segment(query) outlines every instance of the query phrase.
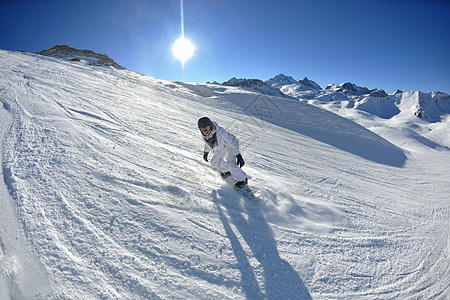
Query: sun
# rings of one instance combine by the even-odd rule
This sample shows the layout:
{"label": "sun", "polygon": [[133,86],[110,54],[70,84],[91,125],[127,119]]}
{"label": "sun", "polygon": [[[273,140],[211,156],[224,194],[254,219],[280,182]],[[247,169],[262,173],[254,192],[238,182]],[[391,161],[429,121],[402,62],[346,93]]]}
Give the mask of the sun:
{"label": "sun", "polygon": [[174,44],[172,48],[173,55],[182,62],[183,65],[193,54],[195,50],[195,48],[191,41],[183,37],[180,37]]}

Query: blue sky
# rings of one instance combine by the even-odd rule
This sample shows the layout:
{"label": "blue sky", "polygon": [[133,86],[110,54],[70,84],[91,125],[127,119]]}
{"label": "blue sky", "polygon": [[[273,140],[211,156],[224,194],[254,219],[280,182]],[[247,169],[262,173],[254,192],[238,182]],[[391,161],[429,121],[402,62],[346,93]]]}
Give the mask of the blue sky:
{"label": "blue sky", "polygon": [[0,49],[36,52],[61,44],[107,54],[125,68],[164,80],[198,82],[215,81],[222,82],[234,77],[268,79],[282,72],[299,80],[306,76],[324,88],[331,83],[337,84],[349,81],[369,88],[384,88],[389,94],[399,88],[404,91],[419,90],[424,92],[439,91],[450,93],[450,1],[426,0],[363,0],[357,1],[311,0],[299,1],[275,0],[184,0],[184,34],[197,46],[194,55],[183,67],[172,55],[171,46],[181,34],[180,0],[107,0],[103,1],[71,0],[0,0]]}

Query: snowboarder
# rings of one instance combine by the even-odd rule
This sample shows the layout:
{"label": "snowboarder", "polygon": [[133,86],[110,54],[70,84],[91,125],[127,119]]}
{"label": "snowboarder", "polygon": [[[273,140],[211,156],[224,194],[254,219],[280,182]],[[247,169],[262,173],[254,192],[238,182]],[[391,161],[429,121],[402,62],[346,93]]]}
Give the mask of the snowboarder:
{"label": "snowboarder", "polygon": [[236,181],[234,185],[234,189],[241,189],[248,184],[247,174],[241,169],[245,163],[240,153],[238,141],[235,136],[227,131],[216,123],[212,121],[207,117],[203,117],[198,120],[198,127],[202,134],[205,144],[203,158],[208,163],[208,156],[211,151],[214,154],[210,160],[212,167],[221,173],[222,178],[226,178],[232,175]]}

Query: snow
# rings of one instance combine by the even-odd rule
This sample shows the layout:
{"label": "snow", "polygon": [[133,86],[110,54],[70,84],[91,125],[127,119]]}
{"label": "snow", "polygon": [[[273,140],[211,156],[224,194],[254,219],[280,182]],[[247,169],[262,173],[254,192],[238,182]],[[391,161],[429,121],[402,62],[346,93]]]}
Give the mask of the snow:
{"label": "snow", "polygon": [[[254,90],[222,85],[167,82],[130,71],[83,64],[25,53],[0,51],[0,122],[3,184],[0,188],[0,299],[340,299],[344,298],[377,299],[409,298],[418,299],[447,299],[449,295],[449,203],[450,187],[449,116],[442,114],[433,122],[405,114],[406,108],[390,118],[354,108],[354,99],[346,97],[330,101],[332,91],[315,91],[317,97],[302,100],[266,95]],[[195,123],[205,114],[238,137],[250,184],[259,194],[257,202],[250,201],[237,193],[202,160],[203,145]]]}
{"label": "snow", "polygon": [[238,79],[234,77],[232,78],[226,82],[222,83],[223,85],[228,86],[233,86],[240,87],[253,90],[253,91],[257,91],[263,94],[267,95],[283,97],[284,96],[279,89],[275,88],[259,79],[241,79],[243,78]]}
{"label": "snow", "polygon": [[315,82],[310,80],[306,77],[302,80],[298,81],[294,79],[290,76],[287,76],[283,74],[280,74],[266,81],[267,84],[273,87],[288,90],[286,89],[292,88],[295,90],[303,91],[314,90],[321,90],[321,87]]}
{"label": "snow", "polygon": [[[43,295],[47,290],[46,286],[48,283],[44,272],[38,261],[33,255],[31,250],[26,241],[16,214],[14,208],[12,200],[3,181],[0,181],[0,208],[1,206],[0,215],[0,299],[30,299],[37,295]],[[11,125],[12,118],[2,106],[0,113],[0,140],[3,140],[8,129]],[[5,176],[5,170],[4,168],[1,175]],[[2,154],[0,147],[0,158]]]}

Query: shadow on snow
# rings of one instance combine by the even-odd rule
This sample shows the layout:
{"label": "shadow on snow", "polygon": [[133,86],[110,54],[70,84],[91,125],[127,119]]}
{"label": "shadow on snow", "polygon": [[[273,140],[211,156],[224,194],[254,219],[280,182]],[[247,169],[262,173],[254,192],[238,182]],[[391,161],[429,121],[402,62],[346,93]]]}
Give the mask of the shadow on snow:
{"label": "shadow on snow", "polygon": [[[217,209],[219,217],[230,242],[237,261],[237,265],[241,274],[241,286],[245,294],[247,299],[312,299],[303,282],[298,273],[294,270],[290,264],[279,256],[275,239],[272,230],[268,224],[262,212],[258,203],[243,198],[243,208],[236,203],[243,197],[234,191],[224,188],[212,191],[212,199]],[[255,273],[237,234],[230,225],[233,224],[247,244],[251,250],[254,258],[258,261],[262,269],[264,280],[264,289],[259,286]],[[243,216],[245,211],[247,218]]]}
{"label": "shadow on snow", "polygon": [[264,127],[264,121],[293,131],[312,138],[324,143],[374,162],[395,167],[402,167],[405,163],[407,158],[403,150],[371,131],[352,121],[325,110],[306,103],[295,100],[258,95],[245,97],[241,96],[236,104],[240,106],[247,115],[250,116],[259,127]]}

